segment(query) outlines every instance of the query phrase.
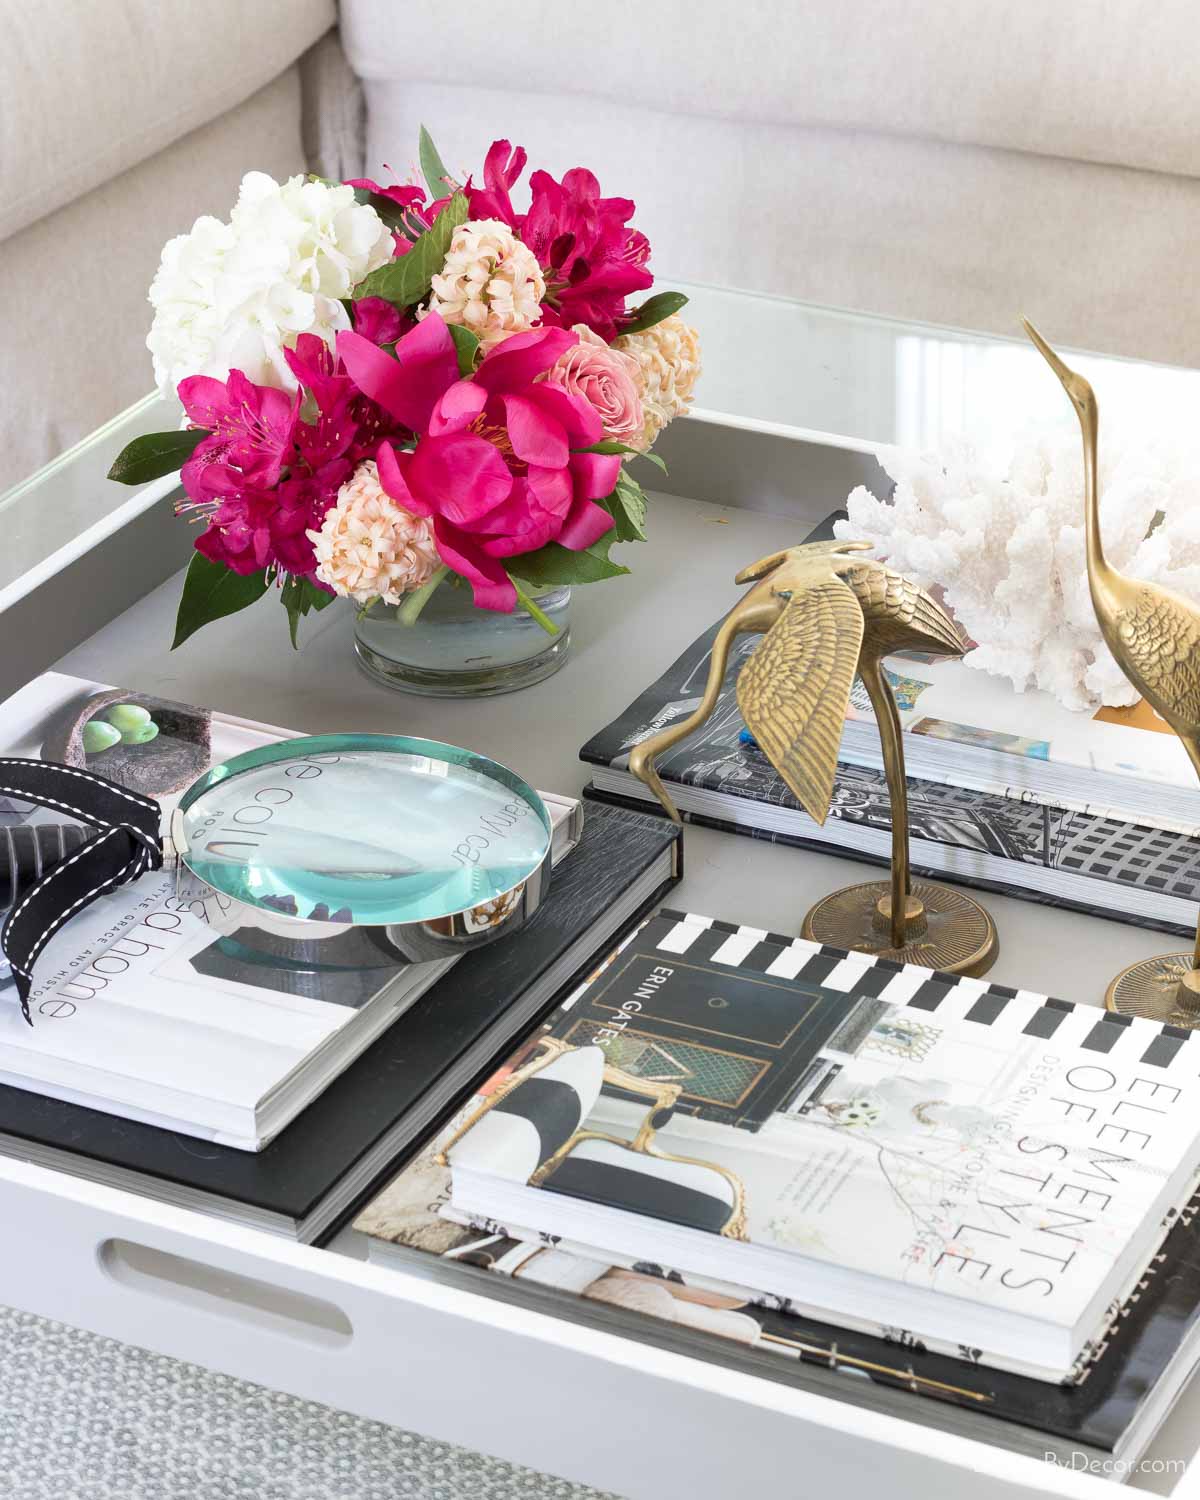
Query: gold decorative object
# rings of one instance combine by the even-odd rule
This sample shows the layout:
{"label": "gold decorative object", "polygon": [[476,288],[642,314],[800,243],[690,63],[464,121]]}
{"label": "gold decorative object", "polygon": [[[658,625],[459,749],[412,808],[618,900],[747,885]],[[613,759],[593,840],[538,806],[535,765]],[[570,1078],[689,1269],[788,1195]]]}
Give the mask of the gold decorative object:
{"label": "gold decorative object", "polygon": [[880,562],[855,555],[870,550],[870,543],[829,541],[807,544],[776,553],[739,572],[736,582],[755,584],[725,619],[714,641],[708,682],[699,707],[687,719],[643,741],[630,754],[630,770],[650,786],[676,823],[681,820],[654,767],[656,756],[693,733],[714,711],[734,637],[741,633],[762,633],[765,637],[738,675],[737,698],[745,723],[803,808],[821,825],[829,812],[842,733],[855,674],[864,682],[878,724],[891,803],[892,849],[891,878],[840,889],[813,907],[801,928],[805,938],[972,976],[987,971],[998,953],[995,926],[984,908],[963,892],[926,882],[912,883],[909,870],[908,812],[901,724],[881,659],[903,648],[938,655],[962,655],[966,645],[954,621],[931,596]]}
{"label": "gold decorative object", "polygon": [[[1064,387],[1076,411],[1083,441],[1086,562],[1092,603],[1104,639],[1125,676],[1179,737],[1195,768],[1200,774],[1200,608],[1160,585],[1126,577],[1106,561],[1100,529],[1097,472],[1098,406],[1090,384],[1065,364],[1027,319],[1022,325]],[[1104,999],[1108,1009],[1186,1026],[1200,1026],[1200,928],[1193,951],[1159,956],[1130,965],[1113,980]]]}

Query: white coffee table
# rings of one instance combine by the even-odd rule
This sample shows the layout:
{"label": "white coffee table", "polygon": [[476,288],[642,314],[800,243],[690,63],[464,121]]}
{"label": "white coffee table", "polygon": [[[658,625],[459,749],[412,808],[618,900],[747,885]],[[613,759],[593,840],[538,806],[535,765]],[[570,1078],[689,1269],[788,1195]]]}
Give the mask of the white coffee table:
{"label": "white coffee table", "polygon": [[[632,1497],[728,1499],[732,1495],[890,1495],[922,1500],[1050,1495],[1104,1498],[1111,1480],[1047,1465],[791,1385],[693,1357],[544,1313],[439,1276],[437,1264],[409,1273],[367,1265],[346,1233],[328,1249],[308,1249],[19,1162],[0,1161],[0,1295],[15,1306]],[[353,729],[418,734],[476,747],[517,768],[533,784],[575,793],[587,780],[577,749],[738,596],[731,579],[738,566],[796,539],[862,479],[878,478],[868,441],[933,430],[959,399],[974,399],[978,369],[1014,367],[1032,410],[1033,357],[1015,345],[779,304],[698,290],[695,313],[708,338],[709,400],[753,402],[758,418],[726,412],[671,429],[672,490],[652,502],[649,543],[628,553],[633,574],[575,594],[572,659],[558,676],[512,697],[460,703],[389,694],[353,665],[349,607],[306,620],[299,654],[290,651],[283,612],[265,604],[209,627],[172,655],[168,652],[179,579],[170,576],[98,629],[90,618],[58,665],[62,670],[313,732]],[[787,933],[817,896],[861,876],[861,864],[699,829],[686,832],[686,877],[672,904]],[[1084,916],[991,896],[1002,944],[995,980],[1095,1004],[1118,967],[1174,944],[1170,938]],[[53,505],[67,475],[77,498],[93,493],[108,546],[131,548],[109,602],[165,574],[171,555],[136,550],[143,519],[167,502],[116,494],[131,511],[123,524],[99,478],[124,434],[114,430],[17,492],[16,505]],[[789,344],[797,400],[723,383],[721,350],[736,326],[756,339],[783,316],[812,341],[807,361]],[[73,601],[53,583],[89,560],[86,538],[58,569],[53,551],[30,562],[43,576],[32,590],[7,581],[23,636],[3,628],[0,671],[28,676],[51,662],[26,653],[31,619],[60,634]],[[1197,1442],[1200,1394],[1188,1393],[1151,1450],[1158,1458],[1191,1458]],[[1200,387],[1200,375],[1103,361],[1095,379],[1144,380],[1181,402]],[[942,380],[934,407],[904,373],[928,343],[943,350],[935,362],[964,371],[953,402]],[[1192,1475],[1138,1475],[1135,1484],[1200,1500],[1200,1464]],[[146,429],[147,411],[136,410],[128,424]]]}

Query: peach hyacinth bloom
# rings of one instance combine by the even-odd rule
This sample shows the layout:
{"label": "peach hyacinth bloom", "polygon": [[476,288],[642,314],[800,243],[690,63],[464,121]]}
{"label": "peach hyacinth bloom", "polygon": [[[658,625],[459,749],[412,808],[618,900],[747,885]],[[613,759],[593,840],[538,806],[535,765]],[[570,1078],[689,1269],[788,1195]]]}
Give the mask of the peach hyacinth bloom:
{"label": "peach hyacinth bloom", "polygon": [[641,436],[644,424],[643,408],[639,393],[640,371],[636,359],[607,345],[604,340],[586,325],[577,323],[571,330],[579,336],[579,343],[564,352],[546,378],[557,382],[589,404],[599,417],[606,437],[631,445]]}
{"label": "peach hyacinth bloom", "polygon": [[361,462],[350,480],[343,484],[320,529],[307,532],[317,559],[316,576],[338,594],[366,603],[377,598],[389,606],[400,603],[402,596],[423,586],[441,564],[430,522],[403,509],[381,487],[375,461]]}
{"label": "peach hyacinth bloom", "polygon": [[485,351],[513,334],[531,330],[541,322],[541,303],[547,289],[542,271],[534,254],[498,219],[466,222],[455,229],[441,274],[433,275],[429,304],[419,312],[418,318],[437,310],[448,324],[462,325],[477,336]]}
{"label": "peach hyacinth bloom", "polygon": [[672,315],[642,332],[620,336],[611,347],[635,358],[640,371],[640,391],[645,420],[642,439],[638,446],[649,448],[663,428],[676,416],[685,414],[691,403],[696,383],[702,371],[698,333],[677,314]]}

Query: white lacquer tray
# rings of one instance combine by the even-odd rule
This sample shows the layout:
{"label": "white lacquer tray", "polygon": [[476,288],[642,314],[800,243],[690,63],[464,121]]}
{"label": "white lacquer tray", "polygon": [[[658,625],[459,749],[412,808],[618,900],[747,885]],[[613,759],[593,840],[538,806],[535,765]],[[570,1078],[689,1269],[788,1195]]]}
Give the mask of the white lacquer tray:
{"label": "white lacquer tray", "polygon": [[[20,1162],[0,1161],[0,1297],[11,1305],[640,1500],[729,1500],[733,1497],[955,1500],[1044,1495],[1104,1499],[1115,1480],[1041,1462],[774,1380],[534,1310],[478,1283],[368,1265],[347,1235],[329,1249],[306,1248]],[[629,557],[634,574],[576,594],[572,658],[561,674],[517,696],[470,704],[391,696],[359,675],[351,664],[351,611],[333,609],[310,621],[303,652],[292,655],[284,621],[265,605],[209,627],[174,656],[168,652],[178,581],[168,581],[67,652],[59,669],[316,733],[352,729],[430,736],[477,748],[514,767],[533,784],[575,794],[587,778],[577,749],[738,596],[731,579],[739,566],[793,541],[876,470],[863,445],[719,420],[677,425],[670,435],[673,493],[653,500],[650,542]],[[814,898],[861,875],[861,864],[693,828],[687,832],[686,880],[671,903],[767,929],[793,932]],[[988,900],[1001,934],[997,981],[1098,1004],[1113,971],[1171,941],[1117,924],[995,897]],[[1190,1460],[1200,1441],[1200,1400],[1188,1391],[1150,1451],[1151,1459]],[[1191,1472],[1138,1474],[1137,1487],[1200,1500],[1200,1461]]]}

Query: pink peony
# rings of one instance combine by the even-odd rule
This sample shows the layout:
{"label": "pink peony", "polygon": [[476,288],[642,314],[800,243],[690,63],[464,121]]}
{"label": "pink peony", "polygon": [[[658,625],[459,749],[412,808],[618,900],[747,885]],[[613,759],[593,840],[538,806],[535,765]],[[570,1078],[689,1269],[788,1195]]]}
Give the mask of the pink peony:
{"label": "pink peony", "polygon": [[611,494],[620,467],[619,457],[579,452],[601,440],[602,423],[590,404],[553,381],[542,380],[562,353],[578,342],[576,334],[558,327],[516,334],[491,350],[471,377],[460,379],[454,343],[441,316],[433,311],[396,345],[395,359],[358,334],[341,332],[337,352],[359,389],[419,437],[413,452],[399,451],[385,440],[376,455],[382,488],[409,513],[432,518],[438,551],[445,563],[472,583],[476,605],[510,613],[518,599],[502,560],[536,550],[552,540],[574,551],[586,548],[612,528],[612,517],[593,501]]}
{"label": "pink peony", "polygon": [[502,139],[493,143],[484,162],[485,187],[477,190],[469,181],[465,188],[471,219],[492,218],[510,224],[542,265],[548,290],[542,322],[567,327],[584,323],[609,343],[618,334],[627,295],[653,285],[653,275],[646,269],[650,248],[645,236],[627,225],[636,207],[631,199],[601,198],[597,178],[583,167],[566,172],[560,184],[544,171],[533,172],[530,181],[532,200],[527,214],[516,214],[509,194],[527,164],[525,150]]}
{"label": "pink peony", "polygon": [[636,359],[609,346],[585,325],[580,323],[573,331],[579,336],[578,344],[565,350],[549,373],[548,378],[558,382],[569,392],[588,402],[600,419],[605,437],[630,445],[641,438],[644,425],[644,415],[638,387],[639,369]]}

